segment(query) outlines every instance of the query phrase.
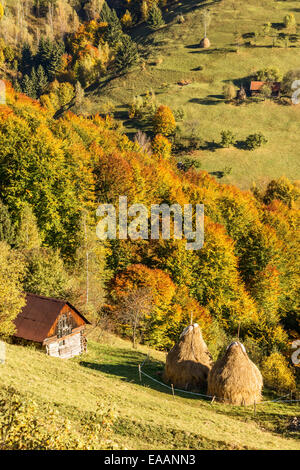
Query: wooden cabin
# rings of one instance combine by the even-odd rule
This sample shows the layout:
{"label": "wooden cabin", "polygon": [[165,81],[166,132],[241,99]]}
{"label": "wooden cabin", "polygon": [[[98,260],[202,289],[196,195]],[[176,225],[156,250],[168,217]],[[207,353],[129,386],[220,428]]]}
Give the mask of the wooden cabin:
{"label": "wooden cabin", "polygon": [[273,97],[277,97],[280,95],[281,83],[279,82],[275,82],[257,81],[252,81],[250,87],[251,96],[259,96],[263,87],[268,84],[271,88]]}
{"label": "wooden cabin", "polygon": [[63,358],[70,358],[74,356],[79,355],[86,351],[85,327],[89,322],[80,312],[67,301],[60,300],[32,294],[26,294],[26,304],[15,320],[16,331],[15,337],[24,340],[41,344],[45,348],[48,355]]}

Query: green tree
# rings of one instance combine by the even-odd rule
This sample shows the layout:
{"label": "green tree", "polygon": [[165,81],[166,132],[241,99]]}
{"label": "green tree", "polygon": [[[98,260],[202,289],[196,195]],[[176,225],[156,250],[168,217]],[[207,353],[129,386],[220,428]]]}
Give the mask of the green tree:
{"label": "green tree", "polygon": [[246,149],[250,150],[254,150],[260,147],[268,142],[267,138],[261,133],[250,134],[246,139],[245,144]]}
{"label": "green tree", "polygon": [[108,26],[105,38],[108,43],[114,46],[115,45],[121,41],[123,34],[122,26],[120,21],[115,10],[112,10],[109,16],[108,22]]}
{"label": "green tree", "polygon": [[117,71],[126,71],[133,67],[139,60],[139,56],[137,46],[135,42],[131,40],[130,36],[123,34],[121,42],[117,50],[115,64]]}
{"label": "green tree", "polygon": [[34,99],[38,98],[37,97],[36,88],[36,82],[32,80],[31,76],[29,76],[26,74],[23,79],[21,83],[22,92],[28,96]]}
{"label": "green tree", "polygon": [[42,38],[39,43],[38,48],[37,54],[35,58],[36,67],[40,65],[43,67],[46,74],[49,80],[53,80],[57,74],[61,67],[62,63],[62,57],[65,51],[65,47],[63,41],[52,41],[48,38]]}
{"label": "green tree", "polygon": [[21,210],[20,219],[17,233],[16,238],[16,245],[19,249],[24,250],[29,250],[39,248],[41,244],[41,240],[38,229],[36,216],[34,214],[32,208],[28,203],[24,203]]}
{"label": "green tree", "polygon": [[6,241],[11,246],[14,242],[15,236],[15,232],[13,224],[8,210],[6,206],[0,201],[0,242]]}
{"label": "green tree", "polygon": [[38,97],[39,97],[44,94],[46,88],[48,84],[48,79],[46,74],[42,65],[39,65],[36,72],[37,83],[36,84],[36,89]]}
{"label": "green tree", "polygon": [[236,143],[236,138],[232,131],[228,130],[225,130],[221,132],[221,140],[220,145],[224,148],[228,148]]}
{"label": "green tree", "polygon": [[281,82],[283,76],[280,70],[276,67],[267,67],[256,72],[256,78],[259,82],[260,81]]}
{"label": "green tree", "polygon": [[29,74],[31,70],[33,62],[33,56],[31,47],[28,43],[24,43],[23,48],[22,46],[20,65],[20,70],[24,76],[24,74]]}
{"label": "green tree", "polygon": [[66,295],[68,276],[62,259],[57,251],[54,251],[49,248],[36,248],[28,250],[25,254],[26,266],[26,273],[23,284],[26,292],[52,297],[63,297]]}
{"label": "green tree", "polygon": [[151,29],[158,29],[165,24],[164,20],[163,19],[162,13],[160,9],[157,4],[154,4],[152,8],[149,11],[147,22]]}
{"label": "green tree", "polygon": [[15,332],[14,320],[20,312],[22,308],[25,304],[24,297],[22,293],[22,281],[24,273],[24,264],[22,258],[17,253],[10,249],[9,245],[4,242],[0,242],[0,336],[5,337],[10,336]]}

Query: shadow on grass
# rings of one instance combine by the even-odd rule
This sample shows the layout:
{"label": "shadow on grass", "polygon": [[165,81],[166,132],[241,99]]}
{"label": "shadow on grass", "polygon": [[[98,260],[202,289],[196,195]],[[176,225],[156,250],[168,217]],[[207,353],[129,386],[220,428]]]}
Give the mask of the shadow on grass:
{"label": "shadow on grass", "polygon": [[[216,105],[222,103],[224,100],[222,96],[221,98],[223,99],[216,99],[216,95],[209,95],[205,98],[193,98],[189,100],[189,102],[206,106],[209,105]],[[218,96],[220,96],[219,94]]]}
{"label": "shadow on grass", "polygon": [[[172,395],[172,391],[169,385],[163,383],[162,377],[163,367],[164,367],[163,363],[157,361],[153,362],[146,362],[143,367],[143,371],[152,378],[142,375],[142,381],[140,382],[138,366],[146,360],[147,355],[137,351],[117,350],[115,354],[113,353],[109,355],[111,359],[115,358],[120,361],[123,360],[123,362],[110,364],[88,361],[80,361],[79,364],[84,367],[109,375],[118,376],[123,382],[130,382],[165,394]],[[176,391],[176,396],[197,400],[201,398],[200,396],[183,391]],[[203,390],[198,393],[205,393],[205,391]],[[205,397],[202,398],[206,401]]]}
{"label": "shadow on grass", "polygon": [[218,179],[220,179],[224,177],[225,173],[224,171],[212,171],[214,172],[209,172],[210,175],[214,176]]}

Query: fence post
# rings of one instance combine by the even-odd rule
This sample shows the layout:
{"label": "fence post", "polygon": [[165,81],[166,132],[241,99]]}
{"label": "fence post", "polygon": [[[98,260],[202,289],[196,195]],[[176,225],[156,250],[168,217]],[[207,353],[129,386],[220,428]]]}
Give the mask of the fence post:
{"label": "fence post", "polygon": [[138,367],[139,371],[139,377],[141,383],[142,381],[141,370],[141,366],[139,363]]}
{"label": "fence post", "polygon": [[172,383],[171,385],[173,397],[175,400],[175,396],[174,387]]}
{"label": "fence post", "polygon": [[215,396],[214,395],[211,401],[211,404],[213,404],[215,400]]}

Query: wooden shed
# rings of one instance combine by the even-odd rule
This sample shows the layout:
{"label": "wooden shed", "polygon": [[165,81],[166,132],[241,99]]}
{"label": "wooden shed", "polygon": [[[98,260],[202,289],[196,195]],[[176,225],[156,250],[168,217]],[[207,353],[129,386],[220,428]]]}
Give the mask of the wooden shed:
{"label": "wooden shed", "polygon": [[85,327],[90,322],[73,306],[69,302],[52,298],[31,294],[26,294],[26,304],[15,320],[16,331],[15,337],[40,344],[44,346],[48,355],[63,358],[70,358],[74,356],[79,355],[86,351]]}

